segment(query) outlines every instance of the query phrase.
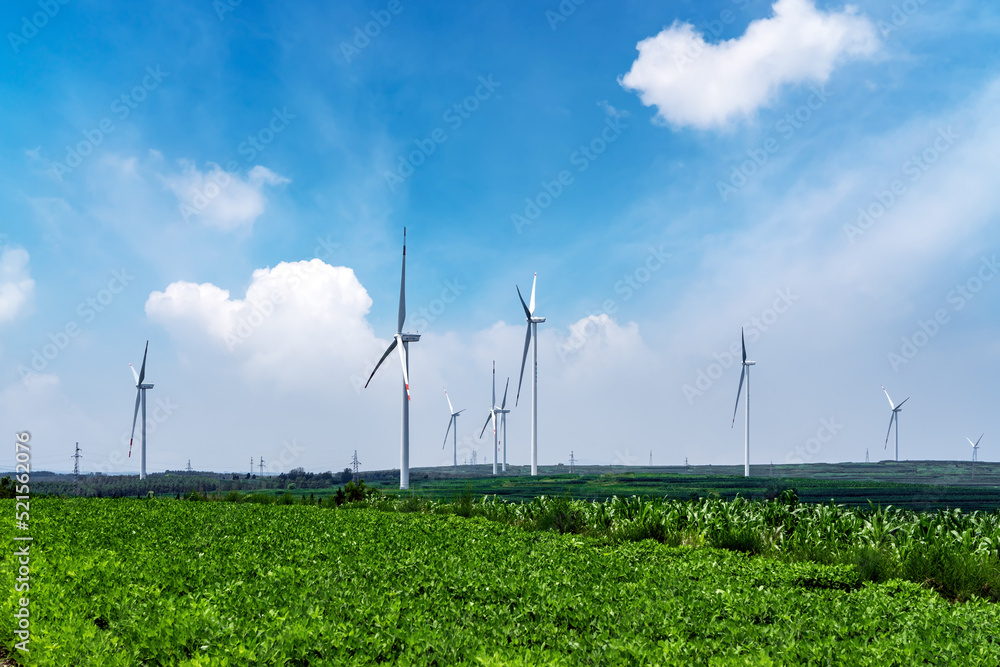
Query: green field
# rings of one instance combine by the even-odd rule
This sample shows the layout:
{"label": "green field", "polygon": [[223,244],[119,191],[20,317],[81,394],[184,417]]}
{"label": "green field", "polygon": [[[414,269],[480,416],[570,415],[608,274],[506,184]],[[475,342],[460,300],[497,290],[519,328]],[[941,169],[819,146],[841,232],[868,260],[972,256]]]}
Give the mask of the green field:
{"label": "green field", "polygon": [[[541,495],[566,496],[579,499],[602,500],[615,496],[639,495],[664,498],[684,499],[706,497],[765,499],[777,496],[782,490],[793,488],[802,502],[823,503],[831,501],[853,506],[889,505],[917,510],[959,508],[972,511],[1000,509],[1000,464],[920,461],[871,464],[820,464],[774,466],[774,477],[769,466],[753,466],[751,478],[742,477],[742,467],[720,466],[621,469],[579,466],[574,474],[562,467],[542,467],[538,477],[531,477],[525,467],[510,467],[508,472],[494,477],[482,466],[468,466],[415,469],[411,472],[411,492],[427,498],[452,498],[468,488],[478,495],[495,495],[511,500],[525,501]],[[398,493],[398,470],[364,474],[367,483],[390,493]]]}
{"label": "green field", "polygon": [[[497,517],[459,517],[440,504],[424,503],[422,512],[166,500],[38,499],[31,502],[31,653],[15,655],[24,665],[332,665],[385,663],[423,665],[829,665],[1000,665],[1000,613],[996,604],[975,598],[955,605],[927,586],[898,580],[875,583],[862,579],[856,568],[760,557],[703,545],[674,547],[650,539],[638,541],[530,530]],[[7,593],[0,618],[0,639],[9,652],[13,645],[13,556],[5,549],[0,567],[0,584]],[[748,507],[762,517],[785,510],[774,504]],[[943,539],[952,539],[933,522],[916,517]],[[825,523],[812,521],[818,549]],[[13,531],[5,520],[1,538],[10,545]],[[0,501],[0,511],[13,514],[13,501]],[[730,503],[703,506],[716,514]],[[749,509],[734,505],[733,516]]]}

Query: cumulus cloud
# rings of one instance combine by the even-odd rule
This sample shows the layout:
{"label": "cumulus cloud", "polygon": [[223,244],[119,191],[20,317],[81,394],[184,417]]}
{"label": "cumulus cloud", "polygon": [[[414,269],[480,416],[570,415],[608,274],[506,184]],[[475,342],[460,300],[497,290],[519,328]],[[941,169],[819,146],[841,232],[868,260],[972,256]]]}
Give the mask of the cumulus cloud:
{"label": "cumulus cloud", "polygon": [[146,303],[146,315],[181,338],[201,340],[244,359],[249,368],[272,379],[293,383],[304,375],[316,375],[319,361],[355,362],[358,354],[368,352],[377,342],[365,318],[373,302],[351,268],[331,266],[316,258],[310,261],[283,262],[274,267],[255,270],[243,298],[231,298],[229,291],[209,283],[173,282],[163,291],[152,292]]}
{"label": "cumulus cloud", "polygon": [[846,60],[873,56],[879,46],[874,25],[851,5],[838,12],[818,10],[811,0],[777,0],[773,6],[773,17],[752,21],[741,37],[710,45],[689,23],[676,22],[653,37],[641,41],[637,46],[639,53],[629,72],[619,80],[623,87],[637,92],[645,105],[657,107],[658,118],[675,126],[721,127],[738,118],[749,116],[772,101],[782,86],[807,82],[822,83],[828,80],[835,66]]}
{"label": "cumulus cloud", "polygon": [[251,227],[256,219],[263,214],[267,201],[263,191],[265,186],[278,186],[286,184],[291,181],[260,165],[254,167],[243,177],[238,174],[225,171],[217,164],[209,163],[209,171],[202,172],[190,161],[180,160],[182,170],[180,174],[160,175],[165,187],[177,197],[181,213],[186,222],[196,218],[208,226],[224,231],[230,231]]}
{"label": "cumulus cloud", "polygon": [[34,281],[30,276],[28,268],[29,258],[29,253],[21,248],[3,247],[0,251],[0,324],[11,321],[26,311],[30,304],[34,290]]}

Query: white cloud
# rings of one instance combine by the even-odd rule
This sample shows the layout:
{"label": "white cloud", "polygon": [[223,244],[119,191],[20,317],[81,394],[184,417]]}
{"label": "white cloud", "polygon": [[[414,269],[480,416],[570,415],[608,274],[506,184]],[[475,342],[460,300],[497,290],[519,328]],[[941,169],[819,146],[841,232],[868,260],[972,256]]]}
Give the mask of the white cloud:
{"label": "white cloud", "polygon": [[280,186],[291,181],[260,165],[253,167],[244,178],[238,174],[224,171],[219,165],[210,163],[208,171],[202,172],[191,161],[181,160],[181,174],[160,175],[165,187],[177,197],[181,213],[185,220],[199,219],[207,226],[224,231],[231,231],[251,227],[256,219],[264,212],[267,201],[263,191],[265,186]]}
{"label": "white cloud", "polygon": [[644,105],[657,107],[659,118],[674,125],[707,128],[723,126],[740,117],[748,116],[771,102],[782,86],[806,82],[824,83],[838,63],[849,59],[872,56],[880,46],[873,24],[849,5],[839,12],[825,12],[816,8],[811,0],[777,0],[772,8],[775,16],[751,22],[743,36],[716,44],[708,44],[691,24],[678,22],[638,44],[639,55],[629,71],[619,82],[626,88],[637,91]]}
{"label": "white cloud", "polygon": [[11,321],[27,310],[33,295],[35,282],[30,276],[28,268],[29,258],[28,252],[21,248],[3,247],[0,253],[0,324]]}
{"label": "white cloud", "polygon": [[274,267],[255,270],[243,299],[231,299],[229,291],[208,283],[198,284],[181,281],[170,284],[163,292],[152,292],[146,304],[147,315],[181,338],[201,340],[235,355],[247,364],[247,370],[285,385],[298,384],[304,377],[324,375],[332,358],[343,369],[379,345],[365,318],[373,302],[350,268],[329,266],[317,258],[310,261],[283,262]]}

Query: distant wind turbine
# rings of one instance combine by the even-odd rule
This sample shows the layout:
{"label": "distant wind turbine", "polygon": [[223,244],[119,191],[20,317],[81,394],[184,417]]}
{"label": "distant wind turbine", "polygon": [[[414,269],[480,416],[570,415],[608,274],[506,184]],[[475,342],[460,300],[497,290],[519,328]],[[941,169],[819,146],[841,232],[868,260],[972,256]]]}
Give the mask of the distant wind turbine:
{"label": "distant wind turbine", "polygon": [[750,447],[749,441],[750,415],[750,382],[749,378],[751,366],[755,365],[756,361],[748,361],[743,330],[741,329],[742,357],[742,367],[740,380],[731,428],[734,427],[740,397],[745,377],[746,383],[746,399],[745,454],[744,477],[750,477],[749,451]]}
{"label": "distant wind turbine", "polygon": [[535,340],[533,350],[532,395],[531,424],[531,476],[537,476],[537,374],[537,349],[538,345],[537,334],[537,324],[545,322],[545,317],[537,317],[533,315],[535,308],[535,291],[537,280],[537,274],[535,272],[529,304],[525,303],[517,285],[516,287],[519,298],[525,313],[528,324],[527,328],[518,388],[515,405],[518,403],[526,360],[529,346],[533,336]]}
{"label": "distant wind turbine", "polygon": [[452,427],[454,427],[453,444],[453,465],[457,468],[457,417],[466,409],[455,411],[449,397],[446,389],[443,389],[448,403],[450,414],[450,418],[449,425],[444,438],[442,449],[445,447],[449,433],[452,431]]}
{"label": "distant wind turbine", "polygon": [[[493,368],[492,399],[492,404],[486,421],[479,437],[482,438],[486,429],[492,422],[494,438],[493,447],[493,474],[497,475],[498,454],[499,444],[498,440],[500,428],[497,428],[505,423],[505,414],[510,411],[504,409],[509,385],[509,377],[506,384],[502,402],[500,406],[496,405],[495,361],[494,361]],[[504,431],[504,465],[503,470],[506,471],[506,431]],[[502,422],[498,424],[497,415],[501,415]]]}
{"label": "distant wind turbine", "polygon": [[408,377],[408,343],[420,341],[420,334],[402,333],[405,317],[405,267],[406,231],[404,226],[404,235],[400,295],[398,314],[397,332],[394,336],[392,341],[373,370],[371,375],[365,385],[366,388],[381,365],[393,350],[398,348],[402,371],[403,386],[402,405],[400,489],[405,491],[409,486],[409,407],[410,393]]}
{"label": "distant wind turbine", "polygon": [[968,437],[967,439],[972,446],[973,447],[972,460],[974,462],[978,461],[978,456],[979,444],[984,434],[981,435],[974,444]]}
{"label": "distant wind turbine", "polygon": [[129,364],[136,382],[137,392],[134,413],[132,431],[130,436],[129,457],[130,458],[136,423],[141,403],[142,413],[141,436],[140,480],[146,480],[146,390],[154,388],[154,384],[144,384],[146,365],[146,361],[148,350],[148,340],[145,347],[143,359],[140,372],[137,374],[132,364]]}
{"label": "distant wind turbine", "polygon": [[895,449],[895,461],[899,462],[898,449],[898,414],[901,410],[902,406],[909,398],[904,399],[899,405],[895,405],[889,396],[886,388],[882,386],[883,391],[886,395],[892,410],[889,427],[887,433],[884,449],[887,447],[888,438],[892,430],[894,421],[896,426]]}

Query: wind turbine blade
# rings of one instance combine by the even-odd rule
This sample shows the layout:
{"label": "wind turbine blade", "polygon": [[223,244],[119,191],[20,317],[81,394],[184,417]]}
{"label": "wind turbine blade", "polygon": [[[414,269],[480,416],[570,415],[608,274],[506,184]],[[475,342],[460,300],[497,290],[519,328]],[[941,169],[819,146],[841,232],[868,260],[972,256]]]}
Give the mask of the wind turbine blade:
{"label": "wind turbine blade", "polygon": [[977,445],[977,443],[973,443],[970,438],[966,438],[967,440],[974,449]]}
{"label": "wind turbine blade", "polygon": [[976,447],[978,447],[981,440],[984,435],[984,432],[977,440],[975,444]]}
{"label": "wind turbine blade", "polygon": [[[401,364],[404,384],[408,400],[412,400],[410,394],[407,368],[406,349],[404,344],[400,343],[397,347]],[[398,333],[397,335],[397,341],[398,339]]]}
{"label": "wind turbine blade", "polygon": [[134,411],[133,423],[131,432],[130,436],[129,459],[130,455],[132,446],[132,442],[134,438],[134,432],[136,424],[138,414],[140,406],[141,392],[142,390],[137,388],[137,393]]}
{"label": "wind turbine blade", "polygon": [[501,405],[501,409],[504,409],[505,407],[509,384],[509,378],[510,380],[509,376],[505,385],[505,389]]}
{"label": "wind turbine blade", "polygon": [[495,375],[495,361],[493,362],[492,381],[492,396],[491,409],[495,407],[496,403],[495,398],[496,398]]}
{"label": "wind turbine blade", "polygon": [[138,384],[142,384],[145,376],[146,360],[147,355],[148,351],[148,340],[144,351],[143,360],[139,374]]}
{"label": "wind turbine blade", "polygon": [[466,409],[462,409],[457,412],[453,413],[455,417],[459,415],[463,412],[467,410]]}
{"label": "wind turbine blade", "polygon": [[909,400],[909,397],[908,397],[898,405],[895,408],[895,410],[899,410],[905,402]]}
{"label": "wind turbine blade", "polygon": [[526,318],[530,320],[531,316],[531,311],[528,306],[524,301],[523,297],[520,292],[518,286],[516,286],[519,298],[525,313]]}
{"label": "wind turbine blade", "polygon": [[892,429],[893,423],[896,417],[896,413],[894,410],[891,415],[889,427],[887,433],[884,449],[887,447],[888,438],[890,433]]}
{"label": "wind turbine blade", "polygon": [[523,374],[526,362],[526,360],[531,340],[531,333],[532,327],[529,321],[527,328],[524,348],[522,357],[522,361],[517,394],[516,395],[515,405],[518,405],[520,391],[523,381]]}
{"label": "wind turbine blade", "polygon": [[745,335],[742,327],[741,330],[742,355],[743,362],[745,363],[747,359],[747,356],[745,344]]}
{"label": "wind turbine blade", "polygon": [[743,384],[746,372],[746,366],[742,366],[741,371],[741,375],[738,390],[736,402],[734,409],[734,414],[732,423],[731,428],[733,428],[735,424],[735,419],[737,411]]}
{"label": "wind turbine blade", "polygon": [[892,410],[893,409],[894,410],[896,406],[893,403],[887,392],[886,388],[883,385],[882,388],[890,404]]}
{"label": "wind turbine blade", "polygon": [[528,307],[529,311],[533,314],[535,307],[535,297],[537,278],[537,271],[534,275],[532,289],[531,293]]}
{"label": "wind turbine blade", "polygon": [[449,407],[450,414],[454,414],[455,412],[452,404],[450,400],[450,398],[446,389],[444,389],[444,391]]}
{"label": "wind turbine blade", "polygon": [[480,439],[482,438],[485,432],[486,427],[489,426],[490,423],[493,417],[493,412],[491,409],[489,416],[488,416],[480,435]]}
{"label": "wind turbine blade", "polygon": [[446,446],[449,433],[450,433],[451,428],[454,421],[454,417],[452,417],[451,419],[450,417],[448,428],[444,437],[444,441],[442,446],[442,450]]}
{"label": "wind turbine blade", "polygon": [[139,376],[138,374],[132,365],[133,364],[129,364],[130,370],[131,370],[135,380],[137,387],[140,383]]}
{"label": "wind turbine blade", "polygon": [[404,325],[406,312],[405,309],[405,264],[406,242],[406,231],[404,226],[404,237],[401,279],[400,296],[398,318],[397,333],[401,333]]}
{"label": "wind turbine blade", "polygon": [[365,389],[367,387],[376,372],[381,365],[389,355],[395,348],[398,342],[398,340],[394,337],[392,341],[376,365],[371,374],[368,380],[365,385]]}

